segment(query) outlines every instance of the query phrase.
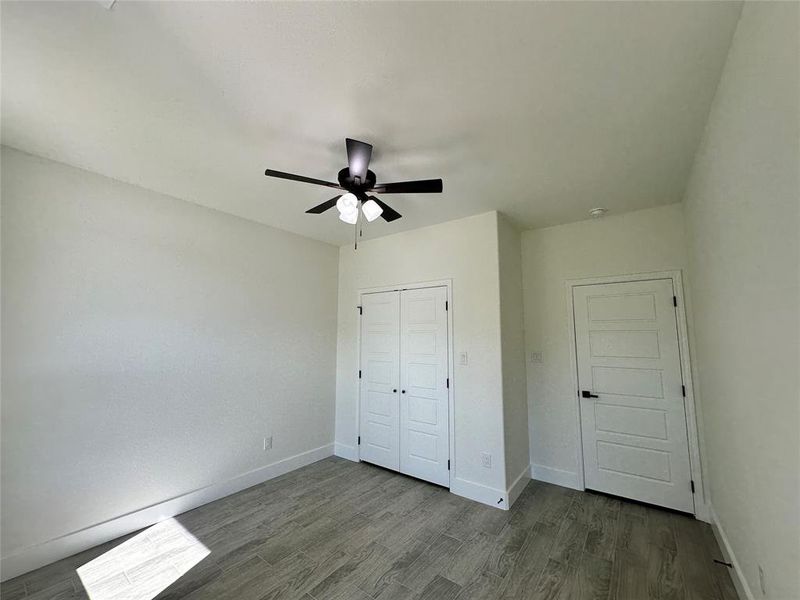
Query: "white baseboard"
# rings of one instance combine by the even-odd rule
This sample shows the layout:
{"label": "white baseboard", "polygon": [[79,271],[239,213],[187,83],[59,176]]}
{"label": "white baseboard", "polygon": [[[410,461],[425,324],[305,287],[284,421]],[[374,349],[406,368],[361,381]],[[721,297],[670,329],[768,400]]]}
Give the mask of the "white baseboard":
{"label": "white baseboard", "polygon": [[533,479],[573,489],[580,490],[585,489],[580,485],[579,476],[577,473],[536,464],[531,464],[531,476]]}
{"label": "white baseboard", "polygon": [[334,444],[327,444],[237,476],[231,479],[204,487],[150,506],[17,551],[0,559],[0,575],[4,581],[103,543],[107,542],[182,513],[320,460],[333,454]]}
{"label": "white baseboard", "polygon": [[506,493],[508,507],[510,508],[514,503],[522,492],[531,478],[530,473],[530,465],[525,467],[525,468],[512,483]]}
{"label": "white baseboard", "polygon": [[356,462],[360,461],[359,460],[358,452],[356,447],[336,442],[334,449],[334,454],[339,457]]}
{"label": "white baseboard", "polygon": [[731,577],[735,588],[741,600],[756,600],[750,588],[733,551],[726,535],[713,506],[709,504],[708,511],[710,515],[712,530],[721,550],[724,560],[732,564]]}
{"label": "white baseboard", "polygon": [[452,477],[450,481],[450,491],[455,494],[493,507],[508,510],[508,497],[505,490],[492,488],[478,483],[456,477]]}

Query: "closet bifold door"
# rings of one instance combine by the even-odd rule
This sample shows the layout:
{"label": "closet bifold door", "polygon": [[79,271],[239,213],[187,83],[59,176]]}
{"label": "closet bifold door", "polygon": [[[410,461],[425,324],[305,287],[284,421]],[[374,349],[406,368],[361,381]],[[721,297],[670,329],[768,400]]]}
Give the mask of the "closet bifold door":
{"label": "closet bifold door", "polygon": [[400,324],[400,291],[366,294],[362,298],[360,365],[360,459],[392,470],[400,470],[399,387],[400,344],[399,340]]}
{"label": "closet bifold door", "polygon": [[400,292],[400,440],[400,472],[444,486],[449,486],[449,468],[448,372],[447,287],[433,287],[420,289],[404,290]]}

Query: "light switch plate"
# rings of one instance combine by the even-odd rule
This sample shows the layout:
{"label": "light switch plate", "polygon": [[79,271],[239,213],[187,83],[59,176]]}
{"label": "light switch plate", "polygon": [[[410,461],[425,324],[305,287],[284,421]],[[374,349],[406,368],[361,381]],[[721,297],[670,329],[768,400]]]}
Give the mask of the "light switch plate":
{"label": "light switch plate", "polygon": [[459,352],[459,365],[463,366],[467,366],[468,364],[468,353],[466,352]]}

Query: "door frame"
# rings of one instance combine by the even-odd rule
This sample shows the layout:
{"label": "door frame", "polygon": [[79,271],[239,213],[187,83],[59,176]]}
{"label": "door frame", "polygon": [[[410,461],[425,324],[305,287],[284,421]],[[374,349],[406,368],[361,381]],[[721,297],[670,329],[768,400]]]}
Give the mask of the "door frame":
{"label": "door frame", "polygon": [[[364,288],[358,289],[358,303],[359,309],[363,304],[362,299],[364,295],[385,292],[442,287],[446,287],[446,300],[448,304],[447,317],[447,374],[449,378],[448,399],[448,431],[450,468],[448,472],[448,488],[450,487],[456,467],[455,438],[455,412],[454,408],[456,383],[454,376],[454,351],[453,318],[454,306],[452,291],[452,279],[437,280]],[[358,395],[356,409],[357,434],[360,438],[361,386],[357,379]],[[357,354],[359,368],[361,364],[361,321],[360,313],[357,322]],[[356,448],[357,459],[361,463],[361,447],[359,443]]]}
{"label": "door frame", "polygon": [[577,420],[578,444],[578,482],[580,489],[585,490],[584,456],[578,374],[573,288],[582,286],[645,281],[660,279],[671,279],[673,288],[673,292],[677,299],[676,317],[680,360],[681,376],[686,389],[685,406],[691,477],[695,483],[694,502],[696,519],[710,523],[710,513],[703,479],[697,409],[692,374],[692,363],[689,346],[689,341],[682,274],[682,270],[670,270],[622,275],[593,277],[566,280],[565,284],[567,297],[570,359]]}

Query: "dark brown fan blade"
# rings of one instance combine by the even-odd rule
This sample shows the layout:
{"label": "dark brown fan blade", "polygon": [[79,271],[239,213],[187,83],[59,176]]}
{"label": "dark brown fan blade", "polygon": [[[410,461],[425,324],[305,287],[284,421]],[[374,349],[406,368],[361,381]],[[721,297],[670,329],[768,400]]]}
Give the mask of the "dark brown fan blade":
{"label": "dark brown fan blade", "polygon": [[374,186],[371,191],[378,193],[441,193],[443,189],[442,179],[431,179],[429,180],[424,180],[389,183],[379,183]]}
{"label": "dark brown fan blade", "polygon": [[363,182],[366,177],[369,164],[371,159],[372,149],[371,145],[354,139],[346,138],[346,147],[347,151],[349,172],[351,177],[359,177]]}
{"label": "dark brown fan blade", "polygon": [[313,184],[340,189],[342,189],[339,184],[293,174],[284,172],[268,169],[264,172],[266,176],[279,178]]}
{"label": "dark brown fan blade", "polygon": [[319,214],[324,212],[335,206],[337,201],[341,196],[337,194],[337,196],[305,211],[306,213],[315,214]]}
{"label": "dark brown fan blade", "polygon": [[381,207],[383,211],[381,216],[385,221],[390,222],[395,220],[401,218],[400,214],[381,200],[374,196],[369,196],[369,199],[373,200]]}

